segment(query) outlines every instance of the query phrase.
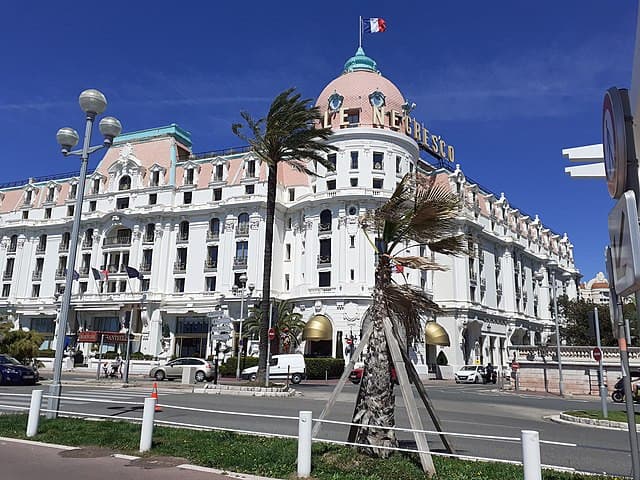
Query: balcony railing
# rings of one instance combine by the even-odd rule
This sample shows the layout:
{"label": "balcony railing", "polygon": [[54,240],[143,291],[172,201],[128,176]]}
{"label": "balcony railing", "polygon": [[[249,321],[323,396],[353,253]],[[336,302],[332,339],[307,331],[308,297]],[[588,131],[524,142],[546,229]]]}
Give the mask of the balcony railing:
{"label": "balcony railing", "polygon": [[38,244],[36,248],[36,254],[42,254],[46,252],[46,244]]}
{"label": "balcony railing", "polygon": [[61,243],[59,246],[58,251],[61,252],[68,252],[69,250],[69,243]]}
{"label": "balcony railing", "polygon": [[121,237],[106,237],[104,240],[103,246],[107,247],[126,246],[131,246],[131,236],[123,236]]}
{"label": "balcony railing", "polygon": [[151,270],[151,264],[150,262],[148,263],[141,263],[139,266],[139,268],[140,272],[145,273],[149,273]]}
{"label": "balcony railing", "polygon": [[84,238],[82,242],[82,248],[85,249],[89,249],[93,247],[93,238]]}
{"label": "balcony railing", "polygon": [[145,236],[143,238],[143,244],[149,244],[154,242],[154,234],[152,233],[150,234],[145,234]]}
{"label": "balcony railing", "polygon": [[235,258],[234,256],[234,265],[233,263],[234,268],[246,268],[247,266],[247,257],[242,256],[240,257],[236,256]]}
{"label": "balcony railing", "polygon": [[318,226],[318,233],[321,234],[327,233],[331,233],[332,229],[332,224],[330,223],[320,223]]}
{"label": "balcony railing", "polygon": [[17,244],[15,243],[11,243],[8,248],[8,253],[15,253],[17,249]]}
{"label": "balcony railing", "polygon": [[319,266],[330,266],[331,264],[331,255],[318,255],[317,260],[318,267]]}
{"label": "balcony railing", "polygon": [[249,225],[247,224],[241,223],[243,224],[238,224],[236,228],[236,236],[248,236],[249,232]]}
{"label": "balcony railing", "polygon": [[219,239],[219,232],[207,231],[206,241],[218,241]]}
{"label": "balcony railing", "polygon": [[217,268],[217,259],[205,259],[204,266],[204,270],[207,271],[215,271]]}
{"label": "balcony railing", "polygon": [[61,268],[58,268],[55,272],[55,276],[56,280],[64,279],[65,277],[65,269]]}
{"label": "balcony railing", "polygon": [[5,271],[3,274],[3,280],[11,280],[13,275],[13,271]]}
{"label": "balcony railing", "polygon": [[177,235],[176,239],[176,243],[187,243],[189,239],[189,235],[188,232],[178,232]]}
{"label": "balcony railing", "polygon": [[174,273],[185,273],[186,271],[186,261],[176,261],[174,264]]}
{"label": "balcony railing", "polygon": [[32,276],[32,280],[35,281],[40,281],[42,278],[42,270],[37,270],[33,272]]}

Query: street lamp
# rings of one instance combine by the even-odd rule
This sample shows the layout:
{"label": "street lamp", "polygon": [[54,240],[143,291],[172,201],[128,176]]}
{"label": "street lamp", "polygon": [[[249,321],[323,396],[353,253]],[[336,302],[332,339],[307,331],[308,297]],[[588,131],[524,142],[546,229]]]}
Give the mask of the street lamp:
{"label": "street lamp", "polygon": [[99,128],[104,138],[103,145],[90,146],[92,129],[96,116],[104,112],[108,103],[105,97],[100,91],[93,89],[82,91],[79,97],[79,103],[86,116],[85,134],[82,149],[71,151],[79,142],[79,135],[74,129],[67,127],[58,130],[56,138],[65,157],[71,155],[81,157],[80,175],[72,228],[67,266],[67,273],[58,324],[58,336],[56,341],[55,356],[53,367],[53,382],[50,386],[47,418],[56,418],[59,408],[61,388],[61,375],[64,345],[69,314],[73,277],[73,273],[75,269],[76,251],[81,217],[85,183],[89,155],[103,148],[109,148],[112,144],[115,137],[119,135],[122,129],[120,122],[115,117],[104,117],[99,123]]}
{"label": "street lamp", "polygon": [[[550,286],[540,288],[551,288],[554,312],[557,356],[558,370],[558,381],[559,395],[564,397],[563,382],[563,376],[561,355],[559,327],[559,322],[557,298],[556,271],[559,265],[556,261],[552,260],[547,263],[547,269],[550,274]],[[534,274],[535,279],[540,282],[543,280],[544,276],[543,272],[539,271]],[[571,274],[564,272],[560,276],[562,281],[563,281],[571,277]]]}
{"label": "street lamp", "polygon": [[[247,276],[243,272],[239,278],[240,286],[234,286],[234,290],[239,291],[241,298],[240,310],[239,325],[238,350],[238,353],[236,361],[237,364],[236,369],[236,379],[239,381],[241,369],[240,371],[243,343],[242,338],[242,334],[244,318],[244,301],[245,293],[247,285]],[[251,296],[255,287],[253,284],[249,284],[248,287]]]}

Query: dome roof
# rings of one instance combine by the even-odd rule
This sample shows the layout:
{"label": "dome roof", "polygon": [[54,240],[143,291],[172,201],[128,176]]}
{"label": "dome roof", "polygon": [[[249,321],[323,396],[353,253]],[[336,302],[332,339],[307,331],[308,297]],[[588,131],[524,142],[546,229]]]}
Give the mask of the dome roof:
{"label": "dome roof", "polygon": [[[359,124],[363,126],[371,126],[373,122],[373,114],[370,96],[375,93],[378,100],[383,99],[385,112],[394,110],[402,113],[402,107],[406,102],[400,90],[390,81],[381,75],[374,60],[366,56],[362,48],[358,48],[357,53],[345,63],[343,74],[331,81],[323,90],[318,97],[316,104],[320,109],[323,115],[327,111],[334,112],[338,111],[329,109],[329,99],[334,93],[338,97],[343,97],[339,108],[347,110],[359,110],[360,115]],[[333,127],[338,128],[340,121],[337,114],[330,116]]]}

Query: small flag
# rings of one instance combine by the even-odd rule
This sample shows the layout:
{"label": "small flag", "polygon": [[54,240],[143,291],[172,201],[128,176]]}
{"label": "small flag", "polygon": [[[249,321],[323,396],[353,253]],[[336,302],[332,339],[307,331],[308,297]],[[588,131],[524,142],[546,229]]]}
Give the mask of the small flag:
{"label": "small flag", "polygon": [[[72,275],[72,279],[75,280],[79,280],[80,276],[78,272],[74,270]],[[64,272],[65,278],[67,274],[67,269],[65,267]]]}
{"label": "small flag", "polygon": [[363,18],[363,24],[364,32],[369,33],[383,33],[386,29],[386,23],[384,19],[380,18]]}
{"label": "small flag", "polygon": [[132,267],[128,266],[125,267],[128,277],[131,278],[140,278],[140,272],[136,269]]}
{"label": "small flag", "polygon": [[101,272],[97,269],[92,267],[91,269],[94,280],[101,280],[102,278]]}
{"label": "small flag", "polygon": [[108,269],[104,268],[106,269],[100,270],[101,280],[108,280],[109,273]]}

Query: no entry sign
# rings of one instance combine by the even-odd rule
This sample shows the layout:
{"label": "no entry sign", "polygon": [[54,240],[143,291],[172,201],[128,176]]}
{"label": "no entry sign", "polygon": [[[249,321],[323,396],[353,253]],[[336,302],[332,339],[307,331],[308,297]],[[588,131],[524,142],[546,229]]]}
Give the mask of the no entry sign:
{"label": "no entry sign", "polygon": [[596,347],[592,350],[592,355],[594,359],[594,360],[599,362],[602,358],[602,352],[600,348]]}

